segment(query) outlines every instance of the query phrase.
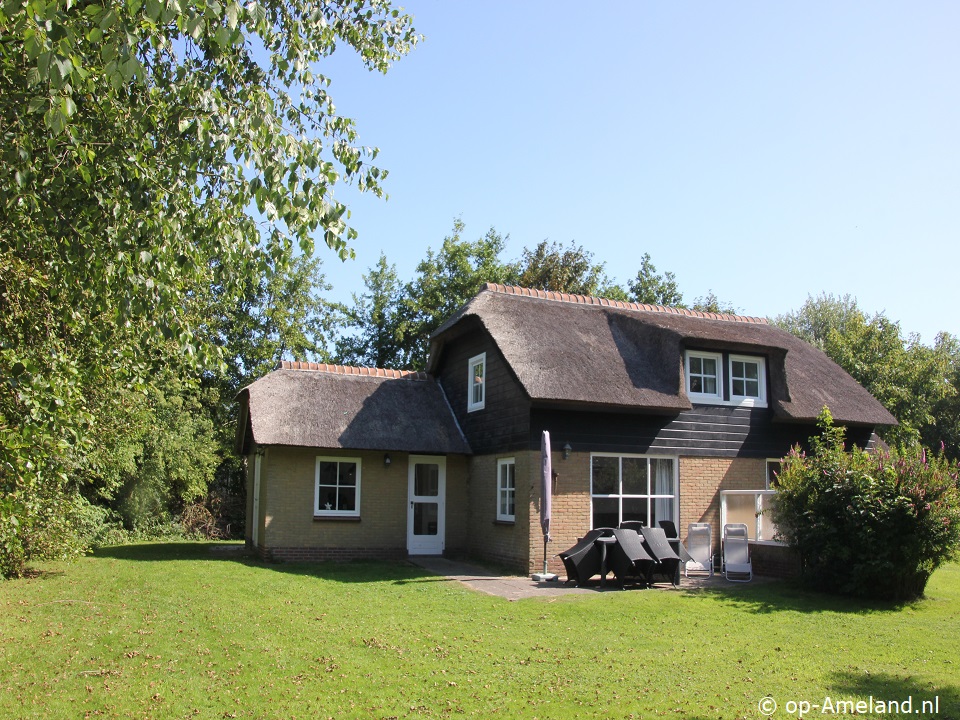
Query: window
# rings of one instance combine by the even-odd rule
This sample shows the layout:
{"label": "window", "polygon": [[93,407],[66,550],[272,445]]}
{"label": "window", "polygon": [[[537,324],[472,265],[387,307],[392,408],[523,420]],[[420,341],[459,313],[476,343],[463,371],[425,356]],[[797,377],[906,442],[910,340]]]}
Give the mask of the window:
{"label": "window", "polygon": [[360,458],[316,457],[314,516],[322,517],[359,517],[361,469]]}
{"label": "window", "polygon": [[485,405],[485,353],[470,358],[468,365],[468,412],[483,409]]}
{"label": "window", "polygon": [[698,351],[687,351],[685,360],[687,391],[689,398],[692,402],[744,406],[766,407],[766,390],[765,359],[761,357],[736,355],[721,353]]}
{"label": "window", "polygon": [[661,519],[677,522],[677,462],[675,458],[594,454],[591,458],[591,477],[592,527],[616,527],[623,521],[638,520],[649,526],[656,526]]}
{"label": "window", "polygon": [[498,460],[498,494],[497,521],[515,522],[515,458],[506,458]]}
{"label": "window", "polygon": [[713,353],[698,353],[690,352],[687,356],[688,393],[691,401],[698,401],[715,402],[722,401],[722,379],[721,375],[722,355]]}
{"label": "window", "polygon": [[778,476],[782,468],[782,462],[778,459],[768,459],[766,462],[766,489],[775,489],[778,483]]}
{"label": "window", "polygon": [[747,527],[748,539],[752,541],[771,542],[780,542],[775,539],[777,529],[772,518],[772,505],[777,493],[773,490],[733,490],[721,492],[721,526],[731,523],[744,523]]}
{"label": "window", "polygon": [[758,405],[765,405],[765,364],[763,358],[730,355],[731,401],[735,404]]}

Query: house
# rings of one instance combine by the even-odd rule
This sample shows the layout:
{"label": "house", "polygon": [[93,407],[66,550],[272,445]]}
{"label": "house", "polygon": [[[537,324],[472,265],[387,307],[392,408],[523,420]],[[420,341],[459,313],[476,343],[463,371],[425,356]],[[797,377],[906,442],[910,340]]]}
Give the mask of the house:
{"label": "house", "polygon": [[[877,400],[820,351],[760,318],[705,313],[489,284],[433,334],[426,373],[287,362],[241,391],[237,447],[247,458],[247,541],[263,556],[286,560],[398,558],[413,554],[465,554],[528,572],[543,565],[543,545],[539,522],[541,433],[551,431],[554,473],[551,570],[563,568],[556,555],[592,527],[616,525],[623,520],[674,521],[681,530],[692,522],[711,522],[717,541],[721,520],[744,512],[753,520],[778,458],[816,433],[815,419],[825,405],[855,444],[868,448],[877,442],[874,430],[897,422]],[[754,557],[761,560],[770,535],[756,520]]]}

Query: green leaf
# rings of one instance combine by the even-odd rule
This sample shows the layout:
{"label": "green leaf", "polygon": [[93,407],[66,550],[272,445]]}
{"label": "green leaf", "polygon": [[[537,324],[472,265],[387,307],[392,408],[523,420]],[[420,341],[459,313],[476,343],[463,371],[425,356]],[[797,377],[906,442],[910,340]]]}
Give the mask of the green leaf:
{"label": "green leaf", "polygon": [[49,98],[46,96],[34,96],[28,102],[27,109],[29,113],[37,114],[45,112],[49,105]]}
{"label": "green leaf", "polygon": [[146,0],[144,7],[144,14],[151,20],[155,22],[159,22],[163,8],[163,4],[158,0]]}
{"label": "green leaf", "polygon": [[240,9],[239,5],[234,2],[230,2],[226,8],[227,27],[231,30],[233,30],[237,28]]}
{"label": "green leaf", "polygon": [[220,27],[216,32],[214,36],[215,42],[222,48],[226,48],[230,46],[232,34],[226,27]]}
{"label": "green leaf", "polygon": [[70,96],[64,96],[61,100],[61,111],[66,118],[72,117],[76,111],[76,106],[73,100]]}

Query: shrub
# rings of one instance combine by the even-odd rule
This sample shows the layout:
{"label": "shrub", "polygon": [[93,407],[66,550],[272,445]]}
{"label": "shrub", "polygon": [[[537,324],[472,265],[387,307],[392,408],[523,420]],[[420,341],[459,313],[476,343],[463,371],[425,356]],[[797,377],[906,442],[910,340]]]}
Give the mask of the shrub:
{"label": "shrub", "polygon": [[960,495],[957,488],[958,466],[941,457],[930,457],[920,449],[891,456],[887,452],[869,453],[858,448],[845,452],[843,428],[835,427],[826,408],[818,419],[823,435],[811,439],[811,453],[807,455],[796,448],[785,458],[778,482],[774,515],[781,537],[801,553],[806,580],[818,588],[837,593],[902,601],[921,597],[929,577],[936,568],[952,557],[960,546]]}
{"label": "shrub", "polygon": [[13,492],[0,493],[0,577],[21,577],[26,571],[30,561],[68,558],[79,555],[84,550],[77,537],[76,530],[83,501],[78,493],[64,489],[52,483],[30,482],[31,478]]}
{"label": "shrub", "polygon": [[194,536],[212,539],[220,539],[224,536],[217,524],[215,517],[203,503],[198,502],[186,505],[179,519],[185,533],[189,536]]}

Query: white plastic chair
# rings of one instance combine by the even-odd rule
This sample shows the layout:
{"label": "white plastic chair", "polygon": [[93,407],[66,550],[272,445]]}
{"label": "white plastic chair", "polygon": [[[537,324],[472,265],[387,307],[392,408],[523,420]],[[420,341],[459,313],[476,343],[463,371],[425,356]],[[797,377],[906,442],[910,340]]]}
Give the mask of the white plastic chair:
{"label": "white plastic chair", "polygon": [[724,524],[722,541],[723,557],[723,567],[724,577],[728,580],[736,582],[749,582],[752,578],[752,565],[749,555],[748,535],[747,526],[741,523]]}
{"label": "white plastic chair", "polygon": [[685,576],[689,577],[691,572],[702,572],[709,573],[710,578],[714,575],[712,544],[712,529],[709,523],[691,523],[688,527],[686,549],[690,559],[685,562]]}

